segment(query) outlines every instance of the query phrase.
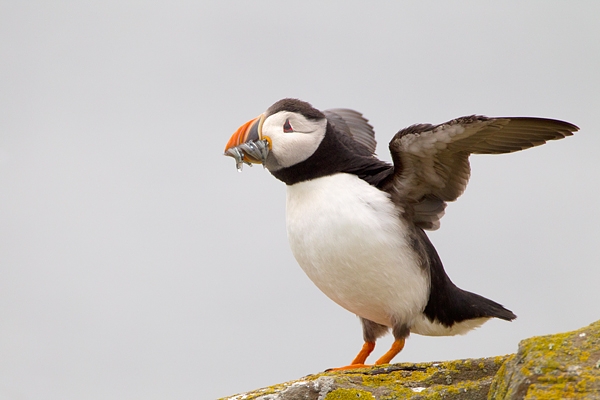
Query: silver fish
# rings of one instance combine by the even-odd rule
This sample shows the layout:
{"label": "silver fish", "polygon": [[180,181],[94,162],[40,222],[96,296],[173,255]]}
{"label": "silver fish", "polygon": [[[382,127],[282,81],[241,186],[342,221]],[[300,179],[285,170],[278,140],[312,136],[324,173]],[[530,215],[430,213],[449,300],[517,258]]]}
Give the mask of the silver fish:
{"label": "silver fish", "polygon": [[236,167],[239,172],[241,172],[243,168],[243,163],[252,166],[250,162],[244,160],[245,155],[262,163],[264,167],[269,150],[269,145],[268,141],[263,139],[264,140],[250,141],[228,149],[225,153],[225,155],[233,157],[236,162]]}

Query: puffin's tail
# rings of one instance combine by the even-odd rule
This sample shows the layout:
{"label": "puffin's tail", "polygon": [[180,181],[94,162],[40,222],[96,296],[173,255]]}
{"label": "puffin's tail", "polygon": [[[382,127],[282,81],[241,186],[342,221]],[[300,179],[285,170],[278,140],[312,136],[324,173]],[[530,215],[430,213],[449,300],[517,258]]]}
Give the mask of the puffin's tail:
{"label": "puffin's tail", "polygon": [[428,302],[423,313],[432,321],[436,320],[448,327],[455,323],[471,319],[482,318],[497,318],[510,321],[516,318],[515,314],[498,303],[477,294],[460,289],[452,282],[445,272],[439,256],[423,230],[417,230],[420,241],[417,242],[423,246],[422,253],[428,262],[431,286]]}
{"label": "puffin's tail", "polygon": [[456,303],[455,305],[458,316],[464,319],[468,319],[486,317],[494,317],[508,321],[512,321],[517,317],[514,313],[495,301],[489,299],[477,294],[463,290],[455,286],[455,292],[452,297],[454,297]]}
{"label": "puffin's tail", "polygon": [[436,320],[447,327],[466,320],[481,318],[497,318],[510,321],[516,318],[515,314],[498,303],[477,294],[463,290],[457,287],[448,279],[443,292],[432,293],[425,309],[424,314],[432,321]]}

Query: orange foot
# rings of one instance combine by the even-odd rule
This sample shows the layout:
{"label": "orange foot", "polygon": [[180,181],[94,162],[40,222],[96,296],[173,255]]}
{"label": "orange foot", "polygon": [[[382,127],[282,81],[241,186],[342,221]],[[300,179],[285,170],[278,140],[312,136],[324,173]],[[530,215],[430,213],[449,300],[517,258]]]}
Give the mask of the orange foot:
{"label": "orange foot", "polygon": [[[336,370],[348,370],[362,368],[367,368],[373,366],[364,364],[367,358],[371,353],[375,347],[375,342],[365,342],[361,350],[350,365],[337,368],[328,369],[327,371]],[[405,339],[396,339],[389,350],[381,357],[376,361],[374,365],[388,364],[403,348],[405,343]]]}

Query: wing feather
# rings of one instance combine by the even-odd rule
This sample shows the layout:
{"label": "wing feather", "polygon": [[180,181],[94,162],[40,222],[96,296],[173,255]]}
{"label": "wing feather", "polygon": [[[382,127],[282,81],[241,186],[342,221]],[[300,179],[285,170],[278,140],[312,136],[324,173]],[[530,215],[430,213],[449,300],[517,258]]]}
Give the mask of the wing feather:
{"label": "wing feather", "polygon": [[375,134],[372,127],[369,123],[367,119],[363,117],[361,113],[350,109],[340,108],[324,110],[323,111],[329,122],[339,131],[348,135],[369,150],[370,154],[375,154],[376,146]]}
{"label": "wing feather", "polygon": [[513,117],[491,118],[475,115],[459,118],[436,126],[428,124],[414,125],[398,132],[390,143],[390,149],[394,163],[394,177],[388,189],[396,202],[400,203],[412,213],[413,219],[417,225],[425,229],[437,229],[447,202],[456,200],[465,190],[470,176],[469,154],[498,154],[514,152],[543,144],[547,141],[561,139],[578,130],[578,126],[562,121],[549,119],[528,117]]}

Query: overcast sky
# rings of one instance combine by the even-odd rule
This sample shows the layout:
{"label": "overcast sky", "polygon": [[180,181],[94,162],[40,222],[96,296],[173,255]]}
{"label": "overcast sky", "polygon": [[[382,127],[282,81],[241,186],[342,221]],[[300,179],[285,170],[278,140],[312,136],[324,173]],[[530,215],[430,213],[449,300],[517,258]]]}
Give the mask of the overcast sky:
{"label": "overcast sky", "polygon": [[[397,363],[489,356],[515,352],[521,338],[575,329],[600,319],[600,212],[598,115],[600,110],[600,3],[596,1],[429,2],[281,1],[240,2],[216,1],[123,2],[15,1],[0,1],[0,400],[75,399],[212,399],[296,378],[348,363],[361,348],[362,336],[358,319],[326,298],[303,273],[290,253],[285,232],[285,186],[259,166],[236,173],[234,160],[222,156],[224,145],[237,127],[283,97],[298,97],[321,109],[347,106],[362,112],[376,128],[380,158],[389,159],[387,144],[397,130],[415,123],[439,123],[462,115],[541,116],[566,120],[582,128],[575,136],[516,154],[472,157],[473,176],[465,194],[448,208],[440,230],[430,235],[454,283],[501,303],[518,315],[516,322],[492,321],[465,336],[445,338],[411,336]],[[372,360],[388,349],[390,336],[379,343]]]}

